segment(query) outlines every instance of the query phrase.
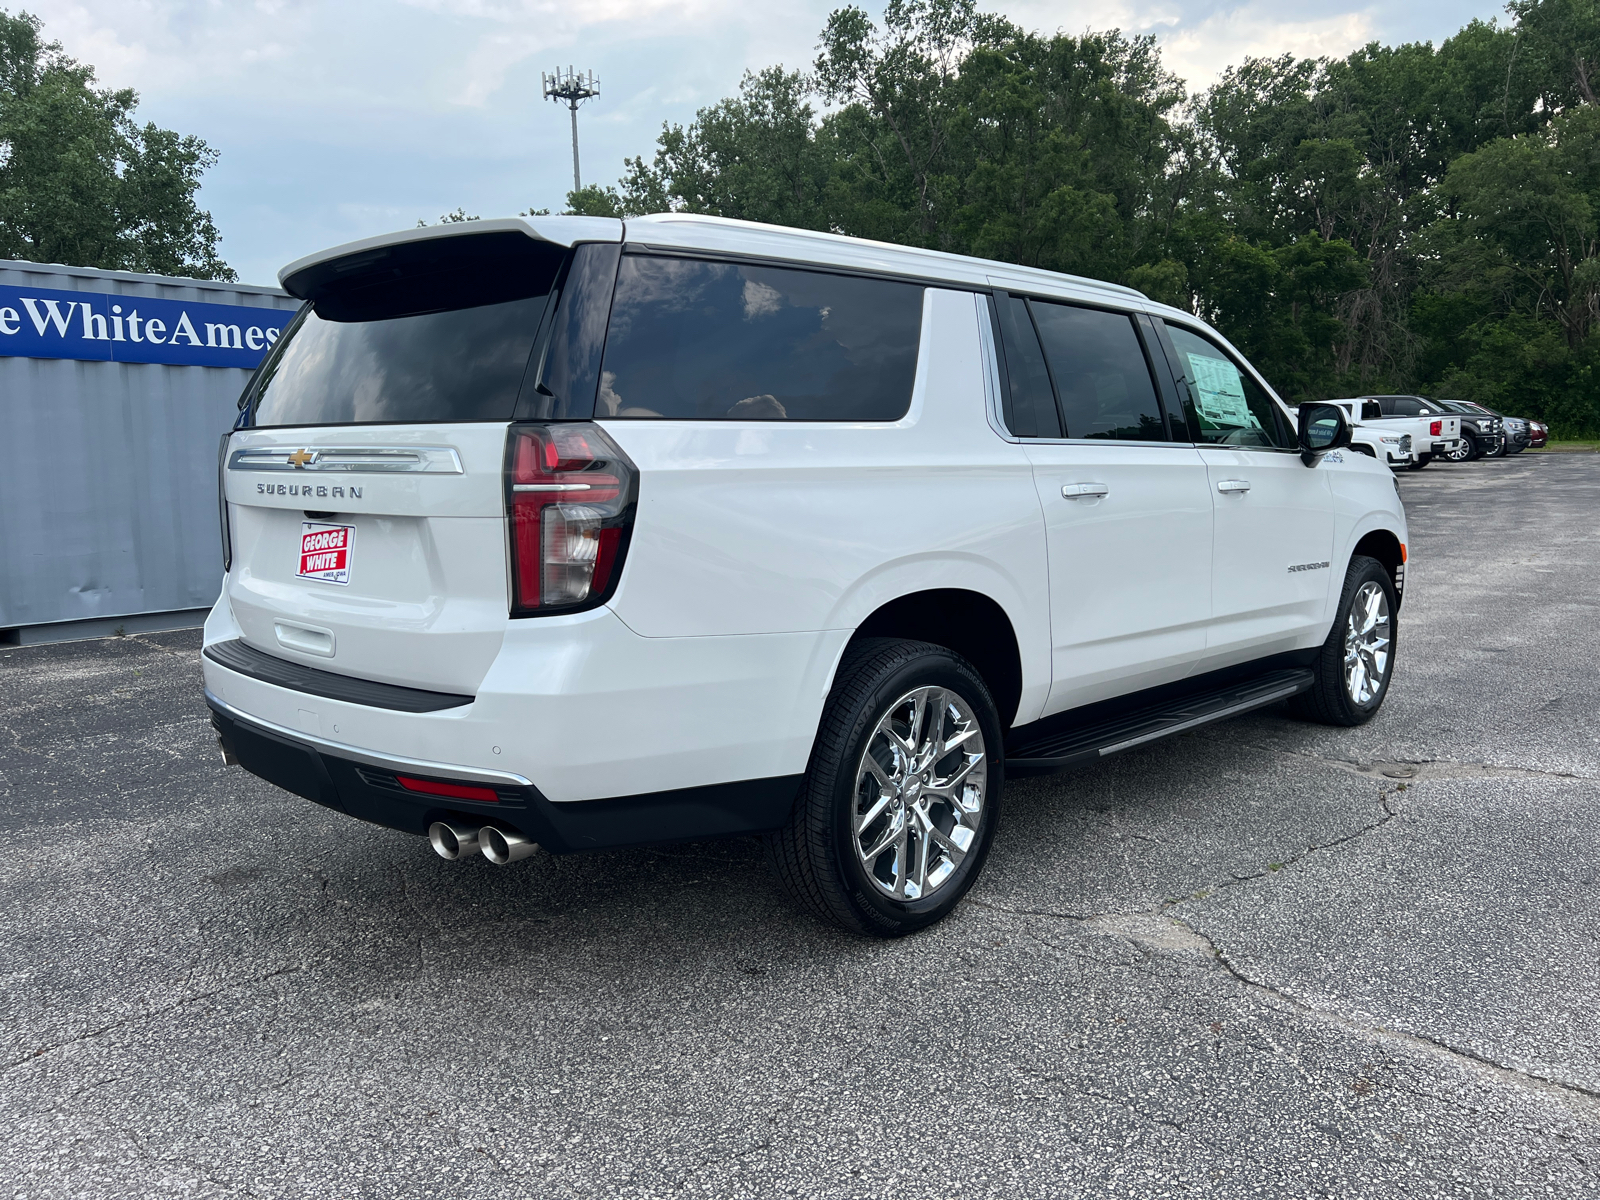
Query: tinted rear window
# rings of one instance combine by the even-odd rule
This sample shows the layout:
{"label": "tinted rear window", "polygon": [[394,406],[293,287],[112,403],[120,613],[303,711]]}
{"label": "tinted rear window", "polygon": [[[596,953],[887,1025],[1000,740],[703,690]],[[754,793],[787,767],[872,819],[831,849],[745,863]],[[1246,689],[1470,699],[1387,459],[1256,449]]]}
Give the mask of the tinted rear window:
{"label": "tinted rear window", "polygon": [[339,260],[303,284],[311,302],[280,341],[253,384],[253,423],[258,426],[508,420],[513,414],[540,322],[566,252],[517,233],[440,238]]}
{"label": "tinted rear window", "polygon": [[631,255],[623,257],[612,309],[595,415],[602,418],[840,421],[893,421],[905,416],[910,404],[920,335],[923,288],[911,284],[802,270]]}
{"label": "tinted rear window", "polygon": [[1010,431],[1020,437],[1057,438],[1061,436],[1060,422],[1049,374],[1026,299],[1002,294],[995,301],[1000,328],[1006,379],[1007,411]]}
{"label": "tinted rear window", "polygon": [[1058,303],[1033,300],[1032,309],[1057,392],[1065,425],[1063,436],[1070,439],[1168,440],[1152,377],[1132,321],[1128,315]]}

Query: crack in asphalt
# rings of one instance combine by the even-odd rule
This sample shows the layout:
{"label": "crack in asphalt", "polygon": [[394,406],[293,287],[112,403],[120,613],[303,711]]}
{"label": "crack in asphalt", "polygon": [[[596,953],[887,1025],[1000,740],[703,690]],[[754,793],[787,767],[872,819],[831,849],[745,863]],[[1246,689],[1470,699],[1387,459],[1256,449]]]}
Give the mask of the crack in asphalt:
{"label": "crack in asphalt", "polygon": [[244,980],[234,982],[201,994],[182,998],[168,1005],[111,1022],[97,1029],[80,1034],[51,1045],[40,1047],[24,1057],[0,1066],[0,1074],[8,1073],[71,1045],[92,1040],[114,1030],[154,1019],[200,1001],[206,1000],[240,988],[253,986],[281,976],[297,973],[304,969],[303,964],[283,968]]}
{"label": "crack in asphalt", "polygon": [[[1017,915],[1052,917],[1083,923],[1104,922],[1130,916],[1163,916],[1172,908],[1180,904],[1204,899],[1215,891],[1267,878],[1317,852],[1333,849],[1361,838],[1383,827],[1401,814],[1390,804],[1390,792],[1387,788],[1380,791],[1379,801],[1386,815],[1330,842],[1308,845],[1302,850],[1259,872],[1243,875],[1232,875],[1186,897],[1169,898],[1153,909],[1124,913],[1111,912],[1079,913],[1057,910],[1016,908],[968,896],[965,902],[976,906]],[[1406,781],[1400,781],[1395,794],[1404,788]]]}
{"label": "crack in asphalt", "polygon": [[1476,1052],[1431,1036],[1364,1024],[1331,1010],[1317,1007],[1276,986],[1251,977],[1230,960],[1207,935],[1185,922],[1181,922],[1196,940],[1203,943],[1219,966],[1235,980],[1290,1007],[1302,1015],[1370,1037],[1397,1042],[1423,1052],[1465,1062],[1490,1071],[1503,1081],[1554,1096],[1579,1115],[1600,1121],[1600,1092],[1575,1084],[1554,1079],[1520,1068],[1508,1066]]}
{"label": "crack in asphalt", "polygon": [[1365,763],[1352,760],[1332,758],[1304,751],[1267,746],[1245,746],[1247,750],[1284,755],[1326,765],[1364,778],[1410,784],[1432,779],[1456,779],[1537,778],[1594,783],[1594,777],[1569,772],[1553,771],[1529,767],[1512,767],[1480,762],[1468,763],[1436,758]]}
{"label": "crack in asphalt", "polygon": [[[1149,949],[1205,954],[1235,981],[1286,1006],[1302,1016],[1371,1038],[1401,1044],[1417,1051],[1484,1070],[1512,1086],[1533,1090],[1556,1099],[1578,1115],[1600,1121],[1600,1091],[1507,1065],[1469,1049],[1426,1035],[1364,1024],[1334,1011],[1316,1006],[1279,987],[1244,973],[1203,931],[1169,911],[1178,904],[1204,900],[1213,891],[1263,879],[1276,872],[1271,870],[1246,876],[1235,876],[1190,897],[1168,900],[1154,908],[1125,913],[1109,912],[1084,914],[1050,910],[1015,908],[969,897],[967,903],[1009,915],[1043,917],[1070,921],[1091,931],[1133,942],[1149,958]],[[1334,841],[1310,846],[1279,864],[1280,871],[1314,853],[1349,844],[1389,824],[1401,813],[1390,804],[1391,792],[1385,787],[1378,796],[1386,815]],[[1353,768],[1355,764],[1333,764]]]}

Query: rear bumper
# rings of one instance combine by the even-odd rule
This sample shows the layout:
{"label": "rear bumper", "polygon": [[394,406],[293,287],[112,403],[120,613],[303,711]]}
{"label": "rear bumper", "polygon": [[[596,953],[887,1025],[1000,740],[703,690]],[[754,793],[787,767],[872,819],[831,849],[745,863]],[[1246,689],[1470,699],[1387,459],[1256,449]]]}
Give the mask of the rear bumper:
{"label": "rear bumper", "polygon": [[[532,781],[543,797],[556,804],[649,794],[804,772],[832,673],[849,631],[717,637],[643,638],[605,607],[573,616],[507,621],[500,652],[469,698],[417,692],[430,710],[397,710],[391,693],[408,690],[381,684],[375,696],[305,683],[296,674],[322,676],[338,661],[318,658],[296,665],[285,651],[274,655],[292,670],[270,679],[247,673],[250,663],[228,663],[223,644],[241,637],[223,597],[207,624],[202,668],[206,690],[231,711],[310,743],[338,746],[387,761],[425,761]],[[432,708],[441,700],[471,701]]]}
{"label": "rear bumper", "polygon": [[[375,753],[318,738],[251,717],[232,708],[208,691],[206,697],[223,749],[245,769],[287,791],[360,820],[424,836],[432,822],[449,817],[521,831],[553,854],[755,834],[777,829],[788,819],[802,778],[800,774],[582,802],[552,803],[526,778],[517,774]],[[409,791],[398,782],[401,776],[433,782],[477,785],[495,792],[498,800],[444,799]]]}

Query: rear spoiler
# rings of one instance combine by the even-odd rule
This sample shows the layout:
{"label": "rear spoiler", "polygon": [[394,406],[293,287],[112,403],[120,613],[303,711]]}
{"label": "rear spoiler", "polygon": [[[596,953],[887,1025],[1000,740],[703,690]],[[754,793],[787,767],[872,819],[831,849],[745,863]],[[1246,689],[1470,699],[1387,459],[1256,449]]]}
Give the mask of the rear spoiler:
{"label": "rear spoiler", "polygon": [[313,299],[324,284],[346,275],[378,268],[397,248],[467,236],[480,245],[485,241],[506,245],[519,235],[546,246],[565,249],[581,242],[621,243],[623,236],[623,221],[615,218],[576,216],[535,216],[468,221],[413,229],[350,242],[300,258],[282,268],[277,277],[285,290],[300,300]]}

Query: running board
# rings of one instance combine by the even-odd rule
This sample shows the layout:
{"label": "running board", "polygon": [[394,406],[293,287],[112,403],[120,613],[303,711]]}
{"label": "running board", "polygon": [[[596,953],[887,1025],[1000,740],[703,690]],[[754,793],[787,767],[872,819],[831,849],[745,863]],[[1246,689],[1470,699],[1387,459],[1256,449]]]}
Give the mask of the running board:
{"label": "running board", "polygon": [[1007,777],[1045,774],[1085,763],[1280,701],[1312,687],[1314,675],[1309,669],[1280,669],[1224,686],[1215,686],[1185,695],[1164,697],[1148,706],[1057,730],[1025,741],[1008,750],[1005,767]]}

